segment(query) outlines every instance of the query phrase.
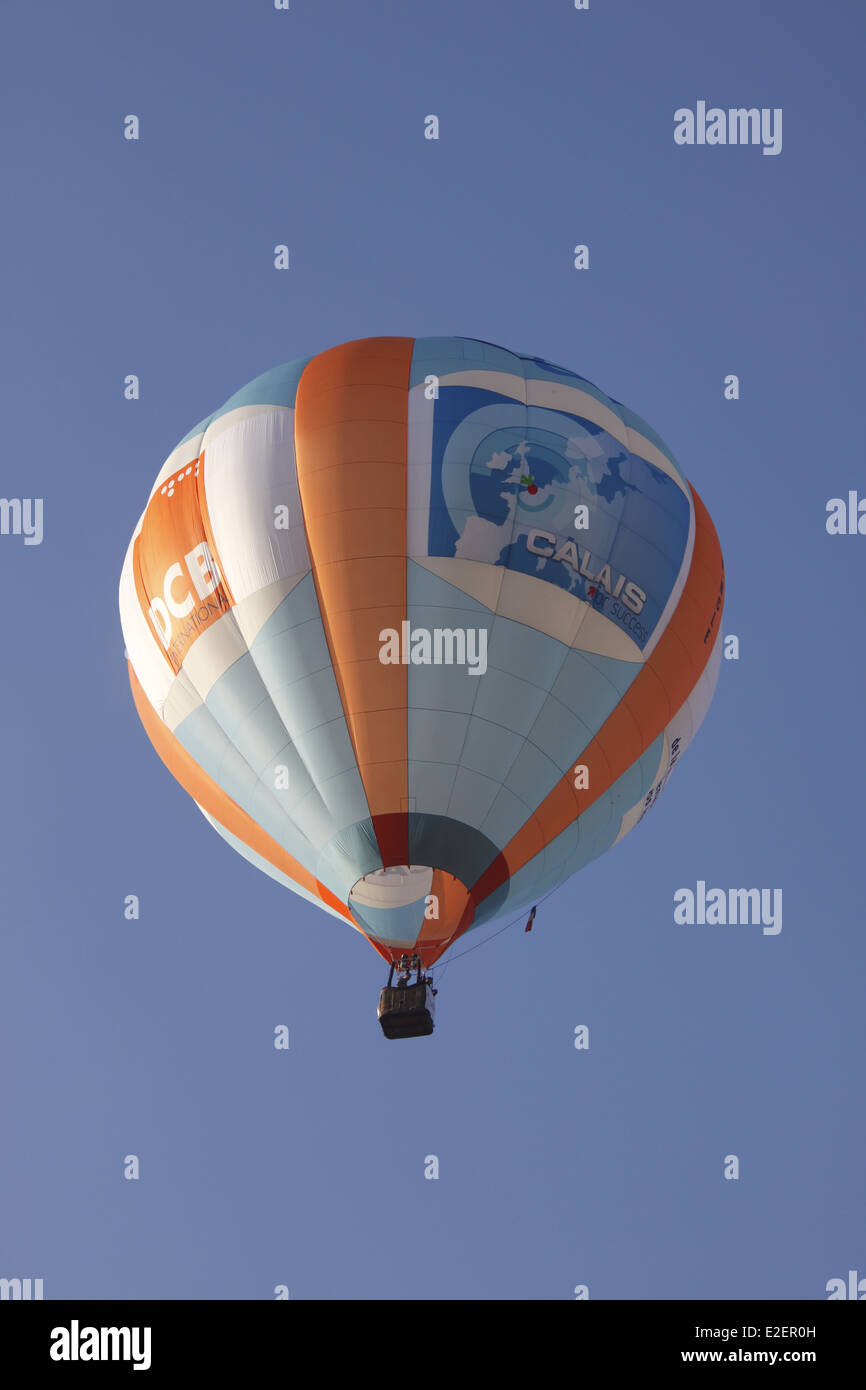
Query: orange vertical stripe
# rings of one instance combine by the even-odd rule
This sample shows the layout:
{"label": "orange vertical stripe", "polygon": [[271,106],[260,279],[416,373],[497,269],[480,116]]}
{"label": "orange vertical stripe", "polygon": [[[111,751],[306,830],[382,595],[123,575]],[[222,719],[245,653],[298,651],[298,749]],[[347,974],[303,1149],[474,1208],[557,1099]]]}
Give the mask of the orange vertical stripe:
{"label": "orange vertical stripe", "polygon": [[408,864],[407,666],[380,663],[381,632],[388,628],[399,634],[407,613],[406,544],[408,392],[413,338],[371,338],[344,344],[317,355],[301,374],[296,400],[295,437],[298,482],[317,597],[340,696],[384,866]]}
{"label": "orange vertical stripe", "polygon": [[450,873],[435,868],[430,891],[438,909],[438,917],[424,921],[414,947],[425,966],[431,965],[447,948],[463,920],[469,901],[469,894],[465,885]]}

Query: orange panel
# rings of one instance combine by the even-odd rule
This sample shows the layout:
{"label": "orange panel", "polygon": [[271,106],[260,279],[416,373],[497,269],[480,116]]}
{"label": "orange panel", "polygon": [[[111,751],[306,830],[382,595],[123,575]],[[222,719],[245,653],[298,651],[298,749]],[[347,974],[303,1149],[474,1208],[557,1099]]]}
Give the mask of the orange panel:
{"label": "orange panel", "polygon": [[234,601],[229,586],[222,575],[205,502],[203,484],[204,454],[177,470],[150,499],[133,550],[133,573],[138,600],[147,623],[157,636],[164,655],[175,674],[191,645],[211,623],[226,613]]}
{"label": "orange panel", "polygon": [[432,965],[443,953],[454,938],[459,928],[465,930],[469,923],[462,920],[468,907],[472,911],[467,888],[461,881],[445,871],[434,869],[430,893],[438,899],[438,919],[425,920],[416,942],[415,947],[425,967]]}
{"label": "orange panel", "polygon": [[408,393],[413,338],[370,338],[342,345],[313,357],[301,375],[296,398],[295,439],[298,480],[314,582],[340,696],[384,866],[408,863],[408,817],[398,814],[408,795],[407,730],[407,667],[380,663],[380,632],[387,627],[398,631],[406,616],[406,493]]}

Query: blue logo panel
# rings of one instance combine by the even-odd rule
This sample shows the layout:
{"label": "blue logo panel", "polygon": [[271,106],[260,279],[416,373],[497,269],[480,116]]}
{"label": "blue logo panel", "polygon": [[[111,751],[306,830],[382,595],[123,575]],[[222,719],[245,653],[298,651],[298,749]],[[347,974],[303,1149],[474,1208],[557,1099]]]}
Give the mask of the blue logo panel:
{"label": "blue logo panel", "polygon": [[521,404],[491,391],[472,387],[443,387],[434,406],[428,554],[464,558],[518,570],[562,587],[592,605],[629,634],[642,650],[656,626],[680,570],[688,537],[691,510],[685,493],[666,473],[631,453],[602,428],[574,414]]}

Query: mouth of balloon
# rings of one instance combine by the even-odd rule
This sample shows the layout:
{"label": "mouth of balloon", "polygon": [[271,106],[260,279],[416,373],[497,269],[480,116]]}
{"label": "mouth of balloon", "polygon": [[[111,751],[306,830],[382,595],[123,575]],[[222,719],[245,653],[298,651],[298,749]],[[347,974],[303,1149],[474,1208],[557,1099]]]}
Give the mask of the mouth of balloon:
{"label": "mouth of balloon", "polygon": [[348,906],[357,922],[383,945],[408,950],[416,944],[421,936],[440,937],[443,925],[439,914],[440,905],[433,887],[435,870],[429,866],[404,865],[384,868],[370,872],[355,883],[349,895]]}

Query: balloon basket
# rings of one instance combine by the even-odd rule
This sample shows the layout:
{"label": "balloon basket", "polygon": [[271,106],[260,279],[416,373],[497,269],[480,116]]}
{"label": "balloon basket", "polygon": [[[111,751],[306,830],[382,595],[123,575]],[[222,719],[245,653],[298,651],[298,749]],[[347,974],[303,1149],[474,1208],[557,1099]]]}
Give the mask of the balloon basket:
{"label": "balloon basket", "polygon": [[[401,973],[397,983],[393,983],[395,964],[391,966],[387,985],[381,991],[378,1009],[378,1017],[384,1036],[389,1039],[428,1036],[434,1032],[435,993],[430,977],[423,976],[420,959],[414,956],[410,962],[404,956],[398,967]],[[411,982],[411,970],[416,969],[416,980]]]}

